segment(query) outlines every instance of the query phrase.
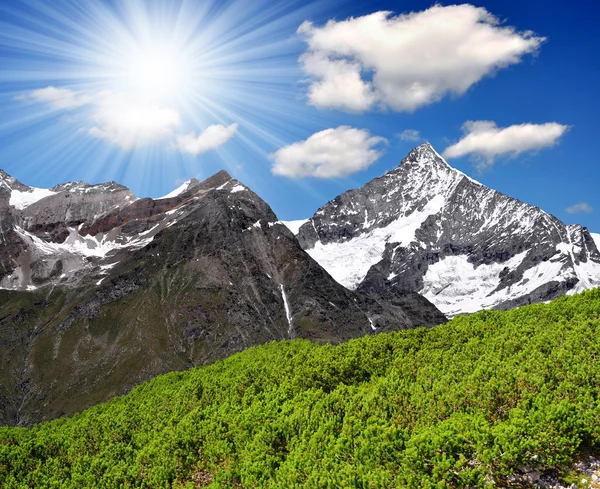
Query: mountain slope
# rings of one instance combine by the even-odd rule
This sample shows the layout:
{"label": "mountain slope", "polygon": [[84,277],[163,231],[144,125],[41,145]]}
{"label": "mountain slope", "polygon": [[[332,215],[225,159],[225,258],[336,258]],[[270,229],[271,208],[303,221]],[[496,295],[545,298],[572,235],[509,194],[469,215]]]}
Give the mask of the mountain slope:
{"label": "mountain slope", "polygon": [[600,253],[589,232],[580,226],[566,226],[556,218],[537,208],[490,189],[451,167],[426,143],[414,149],[397,168],[357,189],[345,192],[318,210],[310,220],[300,226],[297,236],[303,248],[342,284],[353,290],[379,291],[391,288],[414,291],[424,295],[448,316],[492,307],[508,308],[533,302],[549,300],[567,292],[571,293],[600,285]]}
{"label": "mountain slope", "polygon": [[272,343],[251,349],[210,366],[162,376],[135,388],[130,394],[95,407],[78,416],[39,425],[30,429],[0,428],[0,477],[4,489],[27,487],[158,487],[323,488],[538,487],[567,488],[582,478],[575,469],[590,456],[600,455],[599,405],[600,389],[600,289],[511,311],[488,311],[455,319],[440,327],[366,337],[333,347],[302,341]]}
{"label": "mountain slope", "polygon": [[[21,209],[5,205],[3,215],[3,273],[0,299],[0,423],[25,424],[72,413],[123,392],[157,374],[212,362],[252,345],[295,337],[337,342],[375,332],[434,325],[446,320],[427,300],[414,293],[379,294],[350,292],[331,278],[303,249],[262,199],[223,171],[203,182],[191,181],[171,195],[160,199],[136,199],[129,190],[114,183],[100,185],[68,184],[52,188],[53,193]],[[10,202],[7,185],[2,195]]]}

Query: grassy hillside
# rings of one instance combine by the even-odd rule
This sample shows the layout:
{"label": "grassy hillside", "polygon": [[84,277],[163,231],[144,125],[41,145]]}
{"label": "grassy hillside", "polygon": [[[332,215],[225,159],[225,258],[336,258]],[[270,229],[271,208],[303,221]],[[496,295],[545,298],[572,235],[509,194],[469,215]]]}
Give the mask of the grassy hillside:
{"label": "grassy hillside", "polygon": [[255,347],[208,367],[164,375],[135,388],[130,394],[88,410],[72,418],[53,421],[30,429],[0,428],[0,487],[27,487],[276,487],[480,487],[491,484],[505,485],[508,477],[523,466],[540,469],[557,468],[564,477],[574,458],[600,452],[600,289],[582,294],[506,312],[486,312],[457,318],[442,326],[363,338],[334,347],[300,340]]}

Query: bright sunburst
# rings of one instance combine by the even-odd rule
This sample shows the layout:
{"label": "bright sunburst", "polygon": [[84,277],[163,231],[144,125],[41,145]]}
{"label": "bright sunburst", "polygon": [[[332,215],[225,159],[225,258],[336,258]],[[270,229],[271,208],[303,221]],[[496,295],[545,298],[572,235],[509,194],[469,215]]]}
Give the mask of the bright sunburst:
{"label": "bright sunburst", "polygon": [[194,73],[192,62],[181,48],[166,40],[159,40],[143,45],[133,47],[130,52],[123,53],[120,69],[115,72],[115,86],[121,90],[148,102],[161,103],[171,103],[174,97],[179,97],[184,101],[188,101],[194,82],[198,83],[198,79],[194,79]]}
{"label": "bright sunburst", "polygon": [[[296,61],[303,45],[295,36],[296,29],[317,7],[286,2],[198,1],[158,1],[94,2],[82,8],[70,0],[59,0],[51,6],[42,2],[28,10],[2,5],[6,18],[20,17],[19,21],[1,25],[0,42],[17,52],[18,66],[11,66],[11,77],[19,79],[12,96],[21,101],[19,116],[28,106],[32,113],[26,119],[12,118],[10,124],[16,128],[38,118],[41,124],[37,136],[47,133],[48,147],[43,149],[48,158],[63,159],[68,155],[93,153],[99,165],[90,166],[79,178],[98,179],[126,179],[128,171],[137,172],[137,179],[154,181],[157,177],[140,173],[156,173],[161,166],[193,165],[193,157],[209,152],[218,153],[221,167],[238,168],[240,163],[228,152],[237,145],[249,145],[250,150],[261,153],[265,166],[269,164],[268,153],[285,142],[271,126],[284,114],[295,113],[294,125],[303,118],[302,102],[297,95],[297,82],[302,77]],[[198,168],[168,170],[180,174],[198,174]],[[29,28],[37,24],[52,25],[52,31]],[[132,161],[154,163],[129,170]],[[53,124],[41,122],[57,116]]]}

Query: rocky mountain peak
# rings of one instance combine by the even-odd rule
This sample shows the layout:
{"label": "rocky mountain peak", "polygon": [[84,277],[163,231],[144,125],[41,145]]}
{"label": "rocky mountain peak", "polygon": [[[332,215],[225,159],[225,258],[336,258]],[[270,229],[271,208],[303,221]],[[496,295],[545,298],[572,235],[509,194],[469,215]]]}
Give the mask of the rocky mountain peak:
{"label": "rocky mountain peak", "polygon": [[425,163],[428,162],[432,162],[439,158],[441,158],[429,142],[425,142],[412,149],[405,159],[412,161],[416,161]]}
{"label": "rocky mountain peak", "polygon": [[165,198],[128,200],[128,191],[111,191],[112,185],[94,186],[97,192],[86,192],[87,184],[74,186],[78,191],[59,190],[20,210],[5,204],[6,213],[0,215],[0,319],[0,359],[10,357],[10,365],[0,369],[0,424],[25,424],[70,413],[128,390],[136,383],[161,373],[217,360],[244,348],[273,340],[300,338],[336,342],[364,335],[444,322],[446,318],[427,300],[417,294],[391,290],[384,295],[349,291],[338,283],[301,248],[297,240],[257,194],[223,170],[202,182],[191,180]]}
{"label": "rocky mountain peak", "polygon": [[302,246],[341,283],[350,289],[367,290],[384,290],[389,287],[410,290],[423,294],[445,313],[451,315],[492,307],[510,307],[542,300],[600,285],[600,255],[590,233],[580,226],[568,226],[538,208],[488,188],[448,165],[429,143],[424,143],[411,151],[395,169],[357,189],[343,193],[318,210],[315,215],[299,228],[297,236]]}
{"label": "rocky mountain peak", "polygon": [[203,181],[198,184],[203,190],[205,189],[216,188],[232,180],[231,176],[226,170],[222,170],[217,173]]}
{"label": "rocky mountain peak", "polygon": [[31,188],[23,184],[0,168],[0,186],[7,188],[11,190],[15,189],[21,191],[26,191]]}

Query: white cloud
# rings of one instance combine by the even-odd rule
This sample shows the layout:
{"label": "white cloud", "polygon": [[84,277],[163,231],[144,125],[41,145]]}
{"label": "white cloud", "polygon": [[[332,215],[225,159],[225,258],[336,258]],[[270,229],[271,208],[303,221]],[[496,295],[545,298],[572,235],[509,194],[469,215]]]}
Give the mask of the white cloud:
{"label": "white cloud", "polygon": [[[115,92],[104,92],[92,95],[68,89],[49,86],[43,89],[33,90],[18,98],[22,100],[43,103],[57,110],[69,111],[86,106],[89,119],[89,128],[79,128],[77,132],[83,132],[93,137],[106,140],[126,150],[130,150],[136,147],[166,140],[175,140],[178,148],[182,151],[197,154],[213,149],[229,140],[237,130],[238,124],[232,124],[228,126],[212,125],[197,137],[193,133],[176,137],[175,131],[181,124],[180,113],[171,108],[149,103],[135,102],[124,94]],[[66,115],[62,119],[68,121],[70,116]]]}
{"label": "white cloud", "polygon": [[329,20],[322,28],[305,21],[298,29],[298,33],[304,35],[309,49],[300,59],[304,71],[311,77],[308,92],[309,103],[320,108],[330,108],[356,112],[364,111],[377,105],[400,111],[412,111],[420,107],[437,101],[449,94],[462,94],[485,76],[505,67],[519,62],[524,55],[535,52],[545,39],[530,32],[518,32],[512,27],[502,26],[498,19],[484,9],[465,4],[444,7],[436,5],[424,11],[393,17],[390,12],[383,11],[342,21]]}
{"label": "white cloud", "polygon": [[366,129],[358,129],[345,126],[341,126],[334,129],[327,129],[314,134],[304,141],[300,141],[281,148],[269,156],[275,161],[272,170],[273,174],[295,178],[307,177],[328,178],[343,177],[365,169],[375,162],[382,154],[374,147],[387,141],[384,137],[372,136]]}
{"label": "white cloud", "polygon": [[362,112],[368,109],[377,100],[371,84],[362,80],[360,72],[360,65],[343,60],[334,60],[317,53],[305,54],[301,59],[305,71],[320,79],[311,83],[308,89],[308,97],[311,104],[321,108],[335,108],[345,110],[349,112]]}
{"label": "white cloud", "polygon": [[540,124],[533,124],[529,123],[511,126],[499,129],[494,121],[467,121],[463,126],[464,137],[455,144],[447,148],[443,153],[444,158],[457,158],[470,154],[480,159],[480,167],[490,166],[496,156],[508,154],[514,156],[527,151],[540,149],[553,146],[569,127],[555,122]]}
{"label": "white cloud", "polygon": [[593,212],[593,207],[589,204],[585,202],[581,202],[573,205],[565,209],[567,213],[571,214],[582,213],[589,213]]}
{"label": "white cloud", "polygon": [[151,105],[137,104],[129,102],[126,97],[112,93],[103,93],[95,102],[92,117],[97,124],[88,131],[91,136],[107,140],[119,146],[126,151],[140,145],[143,145],[173,137],[173,130],[181,124],[179,113],[171,109]]}
{"label": "white cloud", "polygon": [[28,100],[36,102],[40,102],[48,104],[52,108],[60,110],[68,110],[78,108],[90,104],[90,97],[80,92],[73,91],[73,90],[48,86],[48,87],[31,91],[19,98],[23,100]]}
{"label": "white cloud", "polygon": [[196,155],[214,149],[223,144],[233,137],[238,128],[238,124],[234,123],[228,126],[217,124],[210,126],[196,137],[194,131],[188,134],[177,138],[178,147],[183,151]]}
{"label": "white cloud", "polygon": [[397,137],[403,141],[412,142],[417,142],[422,140],[422,135],[421,137],[420,131],[412,129],[408,129],[396,135],[398,136]]}

